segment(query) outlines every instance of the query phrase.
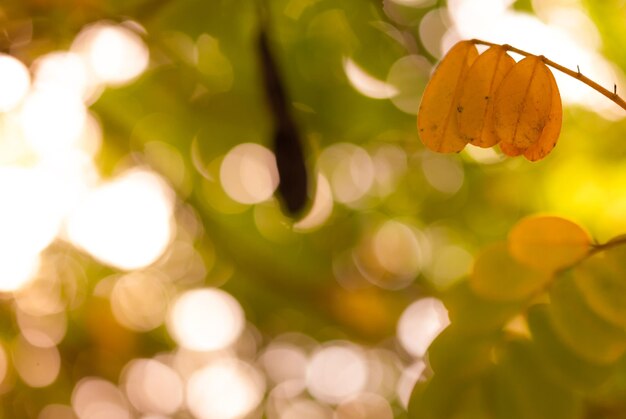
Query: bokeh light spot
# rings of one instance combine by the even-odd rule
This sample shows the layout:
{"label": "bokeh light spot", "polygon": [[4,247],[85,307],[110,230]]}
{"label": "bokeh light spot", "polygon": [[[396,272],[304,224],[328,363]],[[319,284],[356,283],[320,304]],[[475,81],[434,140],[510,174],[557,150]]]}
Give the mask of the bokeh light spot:
{"label": "bokeh light spot", "polygon": [[0,112],[6,112],[14,108],[19,104],[26,94],[30,86],[30,75],[25,65],[20,61],[10,55],[0,54],[0,92],[3,92],[0,96]]}
{"label": "bokeh light spot", "polygon": [[103,262],[122,269],[137,269],[153,263],[167,248],[174,228],[172,222],[173,199],[172,192],[158,176],[148,171],[137,169],[128,172],[92,190],[71,216],[68,225],[68,233],[70,241]]}
{"label": "bokeh light spot", "polygon": [[145,272],[133,272],[120,277],[116,282],[110,297],[113,314],[120,324],[132,330],[139,331],[149,331],[159,326],[164,322],[166,315],[166,309],[169,297],[162,278],[157,271],[149,270]]}
{"label": "bokeh light spot", "polygon": [[193,374],[188,381],[187,390],[187,404],[191,412],[199,419],[231,419],[242,418],[253,410],[261,402],[265,387],[263,377],[258,371],[248,364],[235,359],[221,359],[210,363]]}
{"label": "bokeh light spot", "polygon": [[421,96],[424,88],[429,78],[431,66],[426,58],[418,55],[409,55],[398,59],[391,67],[387,76],[387,83],[394,86],[398,92],[390,99],[394,106],[403,112],[410,114],[416,114],[419,108]]}
{"label": "bokeh light spot", "polygon": [[442,331],[448,326],[449,322],[447,311],[442,302],[436,298],[428,297],[416,301],[410,305],[405,309],[398,322],[397,331],[397,336],[402,346],[409,354],[420,358],[424,356],[428,348],[432,342],[438,335]]}
{"label": "bokeh light spot", "polygon": [[464,180],[464,172],[463,168],[456,159],[451,158],[447,156],[440,155],[429,152],[424,152],[422,160],[422,168],[425,176],[430,185],[441,192],[451,195],[457,193],[463,184]]}
{"label": "bokeh light spot", "polygon": [[237,300],[227,293],[218,289],[205,288],[185,292],[175,302],[169,315],[167,324],[169,332],[179,345],[192,350],[203,351],[218,350],[229,346],[239,337],[243,330],[244,324],[244,313]]}
{"label": "bokeh light spot", "polygon": [[311,208],[307,214],[300,220],[293,224],[296,230],[305,231],[313,230],[324,224],[332,214],[333,206],[333,200],[331,187],[326,177],[318,173],[315,196]]}
{"label": "bokeh light spot", "polygon": [[89,79],[87,65],[80,55],[72,52],[56,51],[40,57],[34,62],[33,66],[34,79],[33,84],[35,90],[46,90],[51,89],[60,90],[74,97],[89,99],[94,93],[95,87],[93,81]]}
{"label": "bokeh light spot", "polygon": [[335,418],[338,419],[393,419],[394,415],[391,407],[388,401],[379,395],[371,393],[362,393],[341,403],[337,408]]}
{"label": "bokeh light spot", "polygon": [[134,407],[143,413],[169,415],[173,414],[179,409],[183,402],[183,382],[176,372],[166,365],[155,360],[147,359],[137,359],[132,361],[126,366],[122,375],[123,377],[124,387],[129,400]]}
{"label": "bokeh light spot", "polygon": [[28,142],[34,150],[43,155],[58,152],[59,148],[67,148],[76,144],[84,129],[87,114],[86,109],[80,97],[60,88],[53,88],[49,89],[37,89],[27,96],[21,111],[21,122],[25,137]]}
{"label": "bokeh light spot", "polygon": [[76,385],[72,394],[72,406],[79,419],[131,419],[131,415],[129,409],[127,401],[119,389],[109,381],[94,377],[86,377],[79,381]]}
{"label": "bokeh light spot", "polygon": [[388,221],[379,228],[374,238],[374,244],[375,254],[381,265],[388,271],[396,275],[404,277],[413,277],[417,275],[421,266],[420,248],[419,243],[412,229],[405,224],[395,221]]}
{"label": "bokeh light spot", "polygon": [[148,49],[139,35],[124,25],[115,25],[107,23],[97,23],[85,28],[76,38],[72,46],[73,50],[84,56],[95,78],[106,84],[118,86],[130,82],[141,74],[147,67],[149,60],[149,54]]}
{"label": "bokeh light spot", "polygon": [[220,169],[220,181],[226,193],[235,201],[245,204],[253,204],[265,201],[271,197],[278,184],[278,173],[274,154],[268,149],[260,145],[252,143],[245,143],[236,146],[227,153],[222,162]]}
{"label": "bokeh light spot", "polygon": [[397,94],[398,90],[392,85],[375,78],[369,74],[359,66],[350,58],[344,58],[343,63],[343,68],[348,80],[355,90],[367,97],[375,99],[385,99],[390,98]]}
{"label": "bokeh light spot", "polygon": [[348,205],[355,204],[368,193],[373,184],[374,178],[374,168],[372,160],[368,153],[362,148],[356,145],[349,143],[338,143],[332,145],[324,150],[319,157],[319,163],[320,171],[329,179],[332,191],[334,196],[337,201]]}
{"label": "bokeh light spot", "polygon": [[293,380],[304,380],[306,376],[306,371],[308,358],[304,350],[293,344],[287,343],[276,342],[270,343],[261,356],[260,361],[267,375],[272,382],[276,384],[286,381]]}
{"label": "bokeh light spot", "polygon": [[28,386],[36,388],[45,387],[53,383],[56,379],[59,373],[61,365],[61,358],[58,350],[56,346],[52,346],[44,348],[32,345],[22,337],[18,337],[13,346],[12,356],[14,366],[20,377]]}
{"label": "bokeh light spot", "polygon": [[311,394],[321,401],[334,404],[339,403],[363,390],[368,380],[368,368],[364,354],[360,348],[352,344],[342,343],[330,343],[321,348],[312,355],[307,372],[307,385]]}

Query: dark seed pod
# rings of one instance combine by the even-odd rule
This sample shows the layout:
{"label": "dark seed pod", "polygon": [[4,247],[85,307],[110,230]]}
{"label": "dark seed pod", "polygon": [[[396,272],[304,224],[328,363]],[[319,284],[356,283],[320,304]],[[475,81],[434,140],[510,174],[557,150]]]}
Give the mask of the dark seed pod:
{"label": "dark seed pod", "polygon": [[292,216],[299,216],[308,204],[308,188],[309,184],[304,152],[299,131],[290,111],[289,102],[276,64],[270,49],[267,34],[268,20],[265,13],[261,13],[261,23],[258,38],[258,48],[265,92],[268,100],[274,126],[273,143],[273,148],[276,158],[279,180],[277,195],[285,212]]}

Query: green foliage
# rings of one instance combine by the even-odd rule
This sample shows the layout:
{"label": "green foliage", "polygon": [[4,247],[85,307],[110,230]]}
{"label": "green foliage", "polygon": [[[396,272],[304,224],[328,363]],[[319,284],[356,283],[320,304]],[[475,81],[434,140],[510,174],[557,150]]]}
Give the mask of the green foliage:
{"label": "green foliage", "polygon": [[[123,300],[145,321],[171,309],[177,298],[190,290],[218,287],[233,296],[246,314],[246,333],[230,355],[263,372],[263,351],[297,331],[293,343],[309,361],[324,344],[348,341],[372,358],[375,349],[391,359],[387,370],[373,364],[368,391],[384,394],[386,416],[437,419],[584,419],[616,419],[626,416],[626,253],[625,186],[626,122],[565,101],[559,145],[539,163],[507,158],[497,149],[478,150],[464,139],[447,151],[465,149],[457,155],[438,155],[424,148],[418,138],[415,115],[440,50],[449,11],[445,2],[289,0],[269,1],[268,40],[303,148],[311,180],[321,173],[330,184],[332,214],[313,230],[302,231],[273,197],[249,204],[233,198],[223,184],[222,163],[235,146],[251,143],[272,150],[277,115],[268,104],[258,57],[259,2],[239,0],[140,1],[104,0],[75,2],[28,0],[6,0],[0,7],[0,40],[5,50],[29,66],[48,52],[68,49],[81,29],[95,22],[132,20],[144,28],[138,31],[150,52],[151,66],[130,84],[106,87],[89,108],[102,130],[102,148],[94,158],[100,182],[113,180],[130,168],[148,167],[168,183],[173,192],[173,233],[167,251],[152,265],[130,270],[113,267],[74,245],[61,233],[41,254],[41,272],[25,290],[3,294],[0,306],[0,347],[6,351],[9,366],[20,359],[25,307],[36,312],[41,297],[58,296],[65,335],[57,345],[60,365],[57,380],[42,388],[30,386],[11,365],[0,387],[5,402],[0,407],[0,418],[35,418],[46,405],[65,404],[64,415],[71,415],[72,393],[83,377],[100,376],[126,392],[122,378],[130,361],[146,358],[169,362],[182,353],[190,364],[179,365],[181,377],[215,355],[180,348],[164,320],[145,330],[121,323],[115,287],[130,274],[145,274],[157,288],[140,285],[140,292]],[[443,301],[451,323],[432,343],[422,359],[402,345],[398,321],[411,302],[428,295]],[[585,2],[584,9],[596,24],[605,53],[624,72],[624,10],[619,1]],[[396,93],[375,99],[348,74],[348,62]],[[426,365],[412,391],[407,407],[395,391],[400,374],[421,361]],[[273,402],[280,389],[266,373],[264,400],[251,414],[275,419]],[[428,100],[447,112],[440,121],[454,125],[454,100],[459,93],[443,83],[440,88],[452,96],[442,103],[434,93]],[[4,136],[0,141],[0,165],[29,165],[37,159],[30,155],[14,157]],[[342,419],[340,407],[305,390],[296,397]],[[370,179],[368,191],[356,200],[340,199],[340,178],[355,180],[342,190],[352,194]],[[142,311],[151,292],[165,295],[161,301]],[[536,2],[516,1],[513,7],[531,13]],[[1,114],[0,129],[5,136],[14,121]],[[492,79],[473,73],[482,91]],[[341,143],[357,153],[330,154]],[[518,119],[511,113],[507,130],[516,131]],[[312,181],[309,199],[325,185]],[[182,408],[175,415],[188,418],[194,414]],[[472,111],[485,116],[487,107],[480,106]],[[478,130],[465,118],[460,124]]]}

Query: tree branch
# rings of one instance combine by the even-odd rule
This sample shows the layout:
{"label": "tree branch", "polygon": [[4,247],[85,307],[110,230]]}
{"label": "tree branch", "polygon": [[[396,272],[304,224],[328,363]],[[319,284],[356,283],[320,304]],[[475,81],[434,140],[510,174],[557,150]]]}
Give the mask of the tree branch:
{"label": "tree branch", "polygon": [[[602,94],[622,108],[626,111],[626,101],[617,94],[617,88],[615,84],[614,86],[613,92],[603,87],[594,81],[583,75],[580,70],[574,71],[550,60],[542,55],[538,57],[547,65],[563,73],[580,81]],[[526,57],[535,55],[514,47],[507,44],[502,45],[502,47],[506,50],[512,51],[518,54]],[[499,44],[489,42],[476,39],[472,39],[471,42],[477,44],[488,46],[500,46]]]}

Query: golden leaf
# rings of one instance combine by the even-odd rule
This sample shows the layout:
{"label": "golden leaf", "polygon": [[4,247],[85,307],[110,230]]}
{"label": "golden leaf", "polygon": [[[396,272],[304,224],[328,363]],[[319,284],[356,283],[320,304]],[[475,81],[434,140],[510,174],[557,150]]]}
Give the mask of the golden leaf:
{"label": "golden leaf", "polygon": [[571,221],[556,216],[531,216],[521,220],[509,231],[508,242],[509,250],[512,256],[519,262],[536,269],[551,273],[571,265],[583,258],[590,250],[591,239],[588,233],[577,224]]}
{"label": "golden leaf", "polygon": [[511,146],[524,150],[537,143],[541,137],[545,127],[550,118],[552,97],[551,73],[539,57],[529,56],[514,65],[504,78],[496,92],[494,103],[494,125],[496,133],[505,147]]}
{"label": "golden leaf", "polygon": [[470,41],[462,41],[454,45],[439,64],[427,86],[424,92],[418,113],[417,124],[420,137],[425,146],[434,151],[448,153],[461,151],[468,142],[460,135],[456,116],[458,99],[468,70],[478,55],[475,45]]}
{"label": "golden leaf", "polygon": [[550,79],[551,89],[551,108],[548,120],[537,143],[526,149],[523,154],[529,161],[536,161],[545,157],[555,146],[561,131],[562,121],[562,104],[559,90],[552,72],[546,67]]}
{"label": "golden leaf", "polygon": [[490,147],[498,143],[499,139],[495,132],[493,124],[494,96],[496,90],[507,73],[516,63],[506,52],[504,47],[497,45],[491,47],[477,58],[470,68],[465,80],[463,89],[458,102],[457,115],[460,134],[471,144],[482,147]]}

